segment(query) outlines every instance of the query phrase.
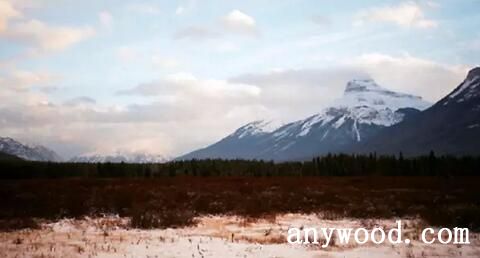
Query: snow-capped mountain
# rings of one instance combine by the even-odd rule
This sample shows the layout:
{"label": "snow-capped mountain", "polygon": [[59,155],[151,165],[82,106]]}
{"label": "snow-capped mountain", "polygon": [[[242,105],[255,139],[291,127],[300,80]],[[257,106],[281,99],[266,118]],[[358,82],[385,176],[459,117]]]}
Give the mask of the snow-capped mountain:
{"label": "snow-capped mountain", "polygon": [[88,154],[80,156],[73,157],[69,162],[82,163],[141,163],[163,163],[168,161],[169,159],[161,155],[142,153],[116,152],[116,153],[104,155],[105,154]]}
{"label": "snow-capped mountain", "polygon": [[58,162],[63,161],[61,157],[53,151],[43,146],[37,145],[29,145],[21,143],[11,138],[5,137],[0,137],[0,152],[12,155],[26,160],[35,161],[47,161]]}
{"label": "snow-capped mountain", "polygon": [[238,129],[232,134],[229,136],[235,137],[239,139],[246,137],[254,137],[258,135],[260,135],[267,134],[272,132],[281,126],[282,125],[276,121],[278,120],[259,120],[247,124],[243,126]]}
{"label": "snow-capped mountain", "polygon": [[268,130],[263,129],[272,122],[258,121],[250,123],[238,129],[232,134],[218,142],[206,148],[198,150],[181,157],[179,159],[204,158],[223,158],[227,159],[238,158],[248,159],[285,160],[305,159],[320,154],[345,150],[350,146],[369,138],[384,128],[395,124],[405,119],[405,117],[419,112],[429,107],[429,103],[416,96],[394,92],[383,88],[370,79],[365,80],[353,80],[347,83],[343,96],[335,101],[332,105],[319,113],[302,120],[296,121],[276,128],[269,125]]}
{"label": "snow-capped mountain", "polygon": [[448,95],[431,107],[413,118],[388,128],[367,141],[358,148],[353,151],[358,152],[371,152],[375,151],[379,153],[394,154],[402,153],[409,156],[427,154],[432,150],[438,154],[467,155],[480,155],[480,66],[471,70],[464,81]]}
{"label": "snow-capped mountain", "polygon": [[480,66],[469,71],[465,80],[451,93],[446,97],[440,101],[440,105],[446,106],[451,103],[461,103],[465,102],[474,101],[480,98]]}

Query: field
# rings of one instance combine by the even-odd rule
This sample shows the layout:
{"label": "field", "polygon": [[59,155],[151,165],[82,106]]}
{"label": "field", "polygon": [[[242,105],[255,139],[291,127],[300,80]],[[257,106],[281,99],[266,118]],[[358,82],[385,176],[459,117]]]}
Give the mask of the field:
{"label": "field", "polygon": [[[478,257],[480,253],[479,232],[480,226],[480,191],[478,187],[479,178],[473,177],[225,177],[207,177],[178,176],[150,179],[138,179],[126,178],[104,179],[72,178],[56,179],[0,180],[0,194],[2,198],[0,213],[0,253],[4,257],[178,257],[290,257],[440,257],[444,255],[459,257]],[[472,245],[465,246],[451,245],[426,245],[414,240],[411,246],[373,245],[357,246],[353,245],[343,246],[335,245],[323,250],[314,246],[292,246],[286,243],[286,232],[291,225],[332,225],[337,227],[356,226],[391,225],[397,217],[406,221],[407,234],[415,234],[424,226],[467,227],[471,229]]]}
{"label": "field", "polygon": [[85,216],[99,216],[105,214],[115,214],[132,219],[131,226],[137,228],[159,228],[187,226],[195,223],[195,217],[210,215],[235,215],[252,218],[261,218],[288,213],[317,213],[327,218],[374,218],[389,219],[399,217],[419,217],[432,225],[445,226],[464,226],[476,230],[480,230],[480,191],[478,187],[479,179],[475,177],[448,178],[444,177],[188,177],[179,176],[154,179],[64,179],[6,180],[0,181],[0,194],[2,198],[0,214],[1,227],[6,230],[33,226],[36,220],[57,220],[63,218],[81,218]]}

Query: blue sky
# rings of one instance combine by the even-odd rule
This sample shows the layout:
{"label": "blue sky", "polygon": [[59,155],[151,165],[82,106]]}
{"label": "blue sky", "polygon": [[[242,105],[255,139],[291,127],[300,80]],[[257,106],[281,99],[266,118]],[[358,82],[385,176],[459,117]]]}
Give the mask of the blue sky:
{"label": "blue sky", "polygon": [[172,156],[200,147],[224,136],[239,126],[251,120],[271,117],[288,121],[318,112],[341,94],[347,81],[356,77],[371,77],[387,88],[419,95],[433,103],[460,83],[468,69],[478,64],[480,59],[480,0],[439,1],[320,1],[106,1],[0,0],[0,95],[1,135],[44,144],[68,156],[91,152],[110,152],[118,150],[154,152]]}

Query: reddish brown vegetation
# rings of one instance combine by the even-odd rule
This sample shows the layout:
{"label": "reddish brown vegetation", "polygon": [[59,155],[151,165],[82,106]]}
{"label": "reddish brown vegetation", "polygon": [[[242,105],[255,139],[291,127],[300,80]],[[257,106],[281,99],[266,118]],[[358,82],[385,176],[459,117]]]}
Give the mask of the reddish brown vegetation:
{"label": "reddish brown vegetation", "polygon": [[[320,213],[329,217],[378,218],[387,218],[411,216],[419,216],[432,224],[446,226],[466,226],[478,230],[480,226],[480,199],[479,178],[398,177],[207,177],[174,177],[155,179],[77,179],[0,181],[0,194],[2,198],[0,212],[1,228],[31,226],[31,218],[56,219],[67,217],[95,216],[104,213],[111,213],[132,218],[132,226],[142,228],[163,227],[176,227],[192,224],[196,215],[219,214],[238,215],[255,218],[290,212]],[[24,219],[27,223],[20,223]]]}

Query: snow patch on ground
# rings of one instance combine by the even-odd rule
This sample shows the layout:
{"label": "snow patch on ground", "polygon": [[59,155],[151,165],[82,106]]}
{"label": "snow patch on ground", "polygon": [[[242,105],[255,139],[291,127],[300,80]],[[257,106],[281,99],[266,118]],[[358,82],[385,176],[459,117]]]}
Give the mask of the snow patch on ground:
{"label": "snow patch on ground", "polygon": [[[66,219],[53,223],[43,225],[41,229],[0,233],[0,256],[5,257],[260,257],[322,257],[326,258],[343,257],[480,257],[480,244],[477,233],[472,238],[472,245],[426,245],[415,240],[409,245],[398,245],[384,244],[380,245],[368,244],[360,246],[352,243],[345,245],[336,244],[323,250],[317,245],[291,245],[286,242],[286,233],[290,227],[334,227],[338,228],[383,226],[391,229],[394,225],[394,220],[361,220],[343,219],[329,220],[317,215],[286,214],[263,219],[255,220],[232,216],[213,216],[199,217],[197,226],[174,229],[141,230],[128,228],[128,219],[113,217],[77,220]],[[404,220],[405,234],[410,235],[417,234],[418,228],[425,225],[415,220]]]}

